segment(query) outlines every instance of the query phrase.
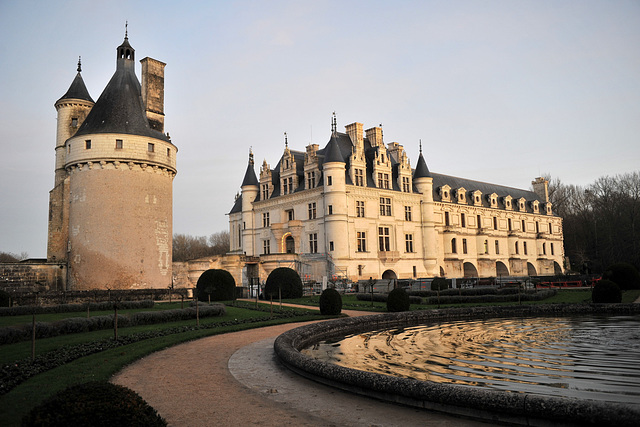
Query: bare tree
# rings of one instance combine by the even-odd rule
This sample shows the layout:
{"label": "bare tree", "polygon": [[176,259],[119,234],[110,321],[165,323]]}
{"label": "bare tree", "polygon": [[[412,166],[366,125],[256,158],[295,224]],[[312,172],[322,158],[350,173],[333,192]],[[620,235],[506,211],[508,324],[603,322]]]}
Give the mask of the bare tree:
{"label": "bare tree", "polygon": [[181,262],[209,256],[226,254],[229,250],[229,233],[225,231],[212,234],[209,238],[202,236],[197,237],[181,234],[175,234],[173,237],[173,261]]}

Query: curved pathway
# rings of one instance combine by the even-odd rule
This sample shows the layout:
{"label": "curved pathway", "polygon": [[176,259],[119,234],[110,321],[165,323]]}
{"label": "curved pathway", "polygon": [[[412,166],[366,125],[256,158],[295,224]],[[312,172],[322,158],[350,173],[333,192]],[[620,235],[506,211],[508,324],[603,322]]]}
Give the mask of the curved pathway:
{"label": "curved pathway", "polygon": [[[170,426],[232,426],[253,424],[264,426],[436,426],[487,425],[479,422],[382,402],[346,393],[299,377],[280,365],[273,351],[273,339],[285,331],[311,322],[266,327],[213,336],[182,344],[150,355],[125,368],[112,378],[112,382],[131,388],[139,394],[166,419]],[[343,310],[347,315],[356,316],[373,313]]]}

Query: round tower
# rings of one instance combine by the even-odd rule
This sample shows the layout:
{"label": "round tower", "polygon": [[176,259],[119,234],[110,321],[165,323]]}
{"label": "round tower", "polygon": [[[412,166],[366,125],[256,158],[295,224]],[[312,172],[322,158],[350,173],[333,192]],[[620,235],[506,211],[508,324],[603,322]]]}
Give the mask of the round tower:
{"label": "round tower", "polygon": [[253,256],[257,255],[254,245],[254,217],[253,204],[259,193],[259,182],[255,173],[254,166],[254,159],[252,151],[250,149],[249,157],[249,161],[241,187],[242,217],[242,247],[243,251],[246,255]]}
{"label": "round tower", "polygon": [[435,227],[435,222],[433,194],[433,179],[424,159],[422,152],[422,146],[420,143],[420,151],[419,156],[413,177],[413,182],[416,188],[422,195],[421,205],[423,254],[424,265],[428,276],[434,277],[440,275],[437,260],[437,256],[439,249],[437,234]]}
{"label": "round tower", "polygon": [[65,166],[67,150],[65,145],[66,141],[76,133],[95,104],[88,92],[81,75],[81,62],[79,58],[77,68],[77,74],[66,93],[54,103],[57,113],[57,125],[55,155],[55,171],[54,188],[50,191],[49,202],[48,234],[47,249],[47,259],[51,262],[67,262],[68,230],[68,209],[69,191]]}
{"label": "round tower", "polygon": [[347,205],[345,173],[346,165],[339,147],[337,133],[334,128],[331,138],[324,151],[324,158],[322,167],[324,180],[325,247],[325,251],[333,257],[335,263],[340,266],[340,258],[349,258],[348,226]]}
{"label": "round tower", "polygon": [[[125,40],[117,49],[116,71],[99,98],[76,132],[64,145],[64,169],[68,177],[69,192],[68,247],[68,286],[72,289],[164,288],[172,284],[172,184],[176,171],[177,148],[161,128],[152,128],[147,117],[148,106],[144,104],[141,94],[146,88],[141,86],[135,74],[135,52],[125,35]],[[157,80],[164,81],[164,64],[157,62],[163,66],[153,68],[153,72],[161,75],[153,77],[143,76],[142,81],[156,81],[153,91],[164,91],[163,86],[157,86]],[[164,97],[156,94],[147,98],[160,99]]]}

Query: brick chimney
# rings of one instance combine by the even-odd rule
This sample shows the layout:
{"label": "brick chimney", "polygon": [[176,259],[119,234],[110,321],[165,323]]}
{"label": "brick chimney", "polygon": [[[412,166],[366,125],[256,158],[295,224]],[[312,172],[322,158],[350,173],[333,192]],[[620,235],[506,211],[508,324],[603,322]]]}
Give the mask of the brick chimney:
{"label": "brick chimney", "polygon": [[143,105],[151,128],[164,133],[164,69],[166,64],[151,58],[147,57],[140,61],[142,66],[141,87]]}
{"label": "brick chimney", "polygon": [[371,143],[372,147],[380,146],[384,148],[382,137],[382,128],[380,127],[374,127],[367,130],[366,131],[366,136],[370,143]]}
{"label": "brick chimney", "polygon": [[361,146],[363,143],[363,124],[361,123],[355,122],[346,126],[345,126],[347,134],[348,134],[354,146]]}

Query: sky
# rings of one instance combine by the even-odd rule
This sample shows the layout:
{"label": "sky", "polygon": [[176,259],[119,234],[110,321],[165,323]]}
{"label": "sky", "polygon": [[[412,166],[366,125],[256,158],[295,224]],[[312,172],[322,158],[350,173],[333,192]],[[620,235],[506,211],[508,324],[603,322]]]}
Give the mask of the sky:
{"label": "sky", "polygon": [[535,177],[547,173],[567,184],[588,185],[601,176],[640,171],[640,1],[592,0],[375,1],[335,0],[309,1],[111,1],[107,2],[0,0],[0,251],[46,258],[48,195],[54,184],[56,121],[55,101],[66,92],[76,74],[77,58],[82,56],[82,76],[92,97],[96,101],[115,71],[116,49],[124,39],[125,24],[138,60],[148,56],[165,63],[165,128],[179,150],[174,185],[173,232],[201,237],[228,230],[228,213],[241,186],[251,147],[255,155],[257,175],[264,158],[273,168],[284,151],[284,131],[291,149],[303,151],[310,142],[324,147],[330,138],[332,111],[336,113],[339,132],[352,122],[364,123],[364,129],[382,124],[385,141],[403,144],[415,168],[421,139],[427,166],[434,172],[527,189]]}

